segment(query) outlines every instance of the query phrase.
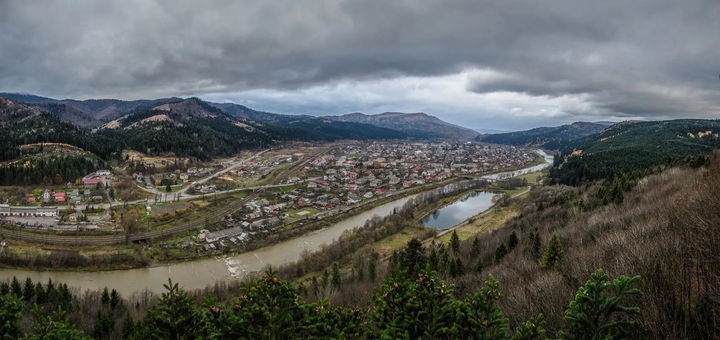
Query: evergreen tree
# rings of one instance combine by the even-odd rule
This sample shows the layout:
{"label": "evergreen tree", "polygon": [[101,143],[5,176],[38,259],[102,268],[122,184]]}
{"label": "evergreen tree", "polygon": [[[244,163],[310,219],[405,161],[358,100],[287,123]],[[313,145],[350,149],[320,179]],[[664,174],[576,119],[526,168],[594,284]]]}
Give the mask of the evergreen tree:
{"label": "evergreen tree", "polygon": [[340,288],[342,280],[341,279],[339,267],[337,263],[333,263],[332,270],[332,282],[331,280],[332,287],[334,291],[338,291]]}
{"label": "evergreen tree", "polygon": [[369,264],[368,269],[370,281],[374,283],[376,279],[377,272],[376,271],[376,261],[372,260],[371,260]]}
{"label": "evergreen tree", "polygon": [[114,325],[114,321],[111,314],[107,313],[103,313],[102,311],[98,310],[94,322],[93,332],[93,336],[97,339],[107,339],[111,332]]}
{"label": "evergreen tree", "polygon": [[199,333],[201,330],[200,324],[201,318],[199,313],[194,306],[194,300],[187,295],[187,293],[179,288],[177,283],[173,284],[170,279],[168,284],[164,284],[165,291],[161,296],[157,304],[150,309],[144,319],[140,324],[140,328],[136,327],[136,337],[144,339],[194,339],[202,336]]}
{"label": "evergreen tree", "polygon": [[450,249],[456,254],[458,254],[460,250],[460,241],[456,231],[454,229],[453,231],[450,240]]}
{"label": "evergreen tree", "polygon": [[540,259],[541,249],[542,246],[540,237],[539,233],[536,228],[534,231],[530,233],[531,251],[533,257],[536,261]]}
{"label": "evergreen tree", "polygon": [[122,326],[122,335],[124,339],[129,339],[133,335],[135,328],[135,323],[129,311],[127,311]]}
{"label": "evergreen tree", "polygon": [[11,293],[17,297],[22,297],[22,287],[21,285],[15,276],[14,276],[12,280],[10,285],[11,291]]}
{"label": "evergreen tree", "polygon": [[116,309],[122,302],[121,298],[119,294],[116,290],[117,289],[112,289],[110,295],[110,297],[109,304],[112,310]]}
{"label": "evergreen tree", "polygon": [[4,282],[0,283],[0,295],[6,295],[10,293],[10,287],[8,283],[7,282]]}
{"label": "evergreen tree", "polygon": [[47,340],[90,340],[90,337],[84,336],[82,332],[76,329],[74,325],[69,322],[65,317],[65,313],[61,308],[51,314],[50,316],[46,316],[43,308],[36,306],[32,311],[34,323],[33,323],[32,332],[28,338],[28,339]]}
{"label": "evergreen tree", "polygon": [[471,250],[471,254],[470,252],[471,258],[475,258],[479,256],[480,254],[480,246],[479,241],[477,237],[476,236],[473,240]]}
{"label": "evergreen tree", "polygon": [[427,261],[425,257],[425,250],[420,241],[414,238],[409,241],[404,249],[399,253],[399,261],[400,267],[410,279],[414,279],[420,271],[425,268]]}
{"label": "evergreen tree", "polygon": [[519,239],[516,232],[514,230],[509,236],[507,246],[508,247],[508,251],[512,251],[517,245],[519,241]]}
{"label": "evergreen tree", "polygon": [[28,301],[32,301],[35,294],[35,286],[34,286],[31,278],[27,276],[25,283],[22,296],[23,296],[23,300]]}
{"label": "evergreen tree", "polygon": [[100,301],[102,305],[109,305],[110,301],[110,297],[109,292],[107,287],[105,287],[102,292]]}
{"label": "evergreen tree", "polygon": [[429,266],[431,271],[437,271],[438,269],[439,259],[435,245],[431,245],[431,249],[428,258],[427,262]]}
{"label": "evergreen tree", "polygon": [[167,184],[165,188],[166,192],[171,192],[172,190],[171,185],[169,184]]}
{"label": "evergreen tree", "polygon": [[47,301],[47,295],[43,286],[40,282],[37,282],[35,288],[35,302],[40,305],[46,303]]}
{"label": "evergreen tree", "polygon": [[560,262],[564,256],[564,251],[561,244],[559,239],[555,233],[553,233],[549,242],[547,246],[541,263],[541,267],[545,269],[552,269],[556,267]]}
{"label": "evergreen tree", "polygon": [[361,265],[358,269],[357,281],[361,282],[364,281],[364,267]]}
{"label": "evergreen tree", "polygon": [[325,269],[322,278],[322,289],[325,290],[327,289],[330,279],[330,275],[327,269]]}
{"label": "evergreen tree", "polygon": [[475,269],[476,273],[480,274],[484,269],[481,258],[480,260],[479,258],[476,264]]}
{"label": "evergreen tree", "polygon": [[495,260],[498,261],[500,260],[508,254],[508,249],[506,244],[504,243],[506,242],[501,242],[499,246],[496,248],[495,255]]}
{"label": "evergreen tree", "polygon": [[457,277],[463,274],[464,272],[463,265],[461,259],[457,256],[451,263],[450,269],[450,273],[451,277]]}
{"label": "evergreen tree", "polygon": [[16,339],[21,337],[22,329],[19,322],[22,317],[22,313],[24,306],[19,297],[10,295],[6,293],[7,294],[0,294],[0,339]]}
{"label": "evergreen tree", "polygon": [[571,302],[569,307],[565,312],[565,319],[568,323],[568,333],[561,331],[557,334],[557,339],[571,339],[575,340],[596,339],[625,339],[629,336],[627,328],[635,323],[631,318],[641,313],[638,307],[624,305],[622,301],[633,295],[642,295],[641,291],[633,286],[640,280],[639,276],[629,278],[623,275],[617,278],[611,282],[602,269],[598,269],[584,285],[578,289],[575,300]]}

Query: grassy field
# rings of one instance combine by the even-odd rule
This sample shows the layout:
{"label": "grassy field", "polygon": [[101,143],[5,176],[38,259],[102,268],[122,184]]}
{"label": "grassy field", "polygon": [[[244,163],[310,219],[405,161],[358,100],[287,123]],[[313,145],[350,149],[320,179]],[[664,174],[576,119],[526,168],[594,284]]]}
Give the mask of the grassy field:
{"label": "grassy field", "polygon": [[[319,210],[314,208],[305,208],[303,209],[292,210],[288,211],[288,213],[291,217],[296,218],[302,218],[306,217],[311,216],[319,212]],[[299,213],[305,211],[309,212],[306,214],[299,214]]]}

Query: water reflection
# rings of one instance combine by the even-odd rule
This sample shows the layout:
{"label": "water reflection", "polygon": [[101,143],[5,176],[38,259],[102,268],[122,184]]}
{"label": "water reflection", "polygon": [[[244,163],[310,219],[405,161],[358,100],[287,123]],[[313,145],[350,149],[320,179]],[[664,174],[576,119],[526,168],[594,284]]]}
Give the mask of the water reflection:
{"label": "water reflection", "polygon": [[468,194],[451,204],[435,211],[423,219],[422,223],[426,226],[442,230],[446,229],[463,221],[468,218],[488,209],[493,205],[492,198],[495,194],[488,192],[473,192]]}

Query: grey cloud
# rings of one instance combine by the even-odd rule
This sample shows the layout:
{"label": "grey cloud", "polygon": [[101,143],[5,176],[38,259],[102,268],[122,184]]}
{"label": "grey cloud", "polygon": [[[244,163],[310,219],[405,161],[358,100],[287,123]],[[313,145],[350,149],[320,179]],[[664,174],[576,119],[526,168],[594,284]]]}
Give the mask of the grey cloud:
{"label": "grey cloud", "polygon": [[720,103],[718,73],[720,69],[720,4],[715,0],[506,1],[476,0],[426,1],[406,0],[392,1],[380,0],[196,1],[183,0],[71,1],[0,1],[0,90],[33,92],[60,97],[112,97],[131,98],[230,92],[258,89],[289,91],[326,83],[406,76],[429,76],[453,73],[468,67],[492,70],[507,77],[470,80],[466,89],[479,93],[506,91],[542,96],[586,95],[598,115],[657,117],[677,115],[712,116]]}

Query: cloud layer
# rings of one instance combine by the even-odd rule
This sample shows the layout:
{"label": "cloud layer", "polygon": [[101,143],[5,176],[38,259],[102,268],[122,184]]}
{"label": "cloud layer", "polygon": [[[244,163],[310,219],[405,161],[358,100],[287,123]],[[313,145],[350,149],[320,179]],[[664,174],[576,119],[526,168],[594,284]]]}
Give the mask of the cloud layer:
{"label": "cloud layer", "polygon": [[720,4],[717,0],[553,1],[410,0],[222,1],[158,1],[142,0],[106,1],[37,1],[0,1],[0,90],[32,92],[50,96],[82,98],[98,97],[135,98],[200,95],[204,97],[256,103],[261,108],[281,108],[288,113],[332,114],[363,110],[399,110],[416,108],[459,123],[476,126],[489,117],[500,117],[506,126],[516,120],[555,122],[590,119],[717,117],[720,109]]}

